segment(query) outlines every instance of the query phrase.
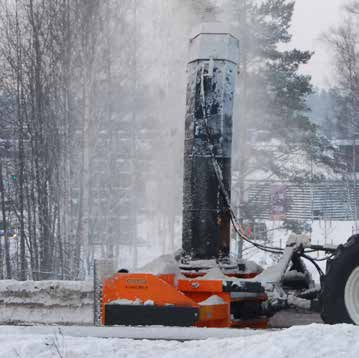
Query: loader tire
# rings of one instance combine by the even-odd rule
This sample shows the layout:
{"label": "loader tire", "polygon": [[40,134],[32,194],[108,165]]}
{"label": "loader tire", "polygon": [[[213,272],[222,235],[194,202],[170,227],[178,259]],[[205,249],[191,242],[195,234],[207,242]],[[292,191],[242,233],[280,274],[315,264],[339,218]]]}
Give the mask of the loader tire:
{"label": "loader tire", "polygon": [[324,322],[330,324],[347,323],[359,325],[359,235],[354,235],[348,239],[347,243],[339,246],[333,259],[327,262],[327,271],[321,283],[322,286],[320,298],[321,310],[321,316]]}

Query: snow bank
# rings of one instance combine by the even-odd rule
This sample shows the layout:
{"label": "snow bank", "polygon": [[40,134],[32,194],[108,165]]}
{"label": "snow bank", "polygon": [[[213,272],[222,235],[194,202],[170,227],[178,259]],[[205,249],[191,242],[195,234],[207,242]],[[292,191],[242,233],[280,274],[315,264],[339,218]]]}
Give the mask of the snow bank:
{"label": "snow bank", "polygon": [[[204,276],[196,278],[198,279],[196,280],[224,280],[229,279],[229,277],[224,275],[221,269],[217,266],[210,269],[208,271]],[[233,281],[233,278],[232,279]]]}
{"label": "snow bank", "polygon": [[94,302],[93,283],[90,281],[26,281],[4,280],[0,282],[0,324],[32,324],[36,323],[47,324],[91,324],[93,321],[93,310]]}
{"label": "snow bank", "polygon": [[126,299],[117,299],[119,300],[114,300],[106,304],[115,305],[144,305],[144,302],[139,299],[134,300],[134,301]]}
{"label": "snow bank", "polygon": [[226,303],[222,298],[217,295],[212,295],[207,299],[199,303],[200,306],[204,306],[219,305],[226,304]]}
{"label": "snow bank", "polygon": [[216,358],[225,356],[227,358],[256,358],[260,357],[273,358],[301,357],[312,358],[326,357],[337,358],[341,357],[350,358],[357,358],[359,350],[359,327],[347,325],[330,326],[318,325],[312,325],[304,327],[297,327],[279,331],[258,331],[238,330],[244,335],[233,338],[216,339],[212,338],[201,341],[186,341],[188,342],[119,339],[111,338],[106,339],[87,337],[74,337],[66,335],[60,330],[53,334],[40,335],[30,333],[30,327],[27,334],[19,327],[12,327],[9,332],[6,327],[0,327],[0,356],[5,358],[34,357],[50,358],[55,357],[69,357],[73,358],[92,357],[102,357],[113,358],[118,357],[135,358],[172,358],[176,357],[187,358],[197,357],[206,358]]}
{"label": "snow bank", "polygon": [[107,326],[103,327],[89,326],[43,326],[0,326],[0,335],[4,334],[13,335],[17,334],[26,335],[55,335],[60,334],[64,336],[75,337],[110,338],[145,340],[165,340],[180,341],[197,340],[199,341],[211,338],[229,338],[242,337],[267,333],[265,330],[257,331],[245,329],[211,328],[185,327],[153,326]]}

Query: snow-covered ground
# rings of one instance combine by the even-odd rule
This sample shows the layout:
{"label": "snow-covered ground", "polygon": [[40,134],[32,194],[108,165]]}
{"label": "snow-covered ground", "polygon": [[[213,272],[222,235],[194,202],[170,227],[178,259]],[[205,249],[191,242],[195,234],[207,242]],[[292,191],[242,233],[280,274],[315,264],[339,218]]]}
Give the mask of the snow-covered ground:
{"label": "snow-covered ground", "polygon": [[121,357],[132,358],[190,358],[194,357],[209,358],[231,357],[252,358],[264,357],[271,358],[303,357],[308,358],[336,357],[354,358],[358,357],[359,347],[359,327],[347,325],[330,326],[320,325],[311,325],[291,328],[283,331],[262,331],[242,330],[237,337],[229,338],[211,338],[204,340],[187,341],[141,340],[110,338],[76,337],[60,333],[42,334],[32,333],[30,329],[25,330],[21,327],[0,327],[0,357],[7,358],[23,358],[27,357],[48,358],[52,357],[71,358],[89,357],[110,358]]}

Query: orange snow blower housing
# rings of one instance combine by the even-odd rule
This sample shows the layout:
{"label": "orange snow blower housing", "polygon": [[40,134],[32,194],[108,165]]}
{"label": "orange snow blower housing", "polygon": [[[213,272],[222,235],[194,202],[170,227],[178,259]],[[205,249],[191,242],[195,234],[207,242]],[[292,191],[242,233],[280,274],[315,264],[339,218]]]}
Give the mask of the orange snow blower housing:
{"label": "orange snow blower housing", "polygon": [[219,279],[208,279],[200,277],[196,279],[186,277],[176,280],[175,274],[159,275],[136,273],[119,273],[103,280],[102,313],[102,325],[157,325],[180,326],[219,327],[241,327],[266,328],[268,319],[264,317],[247,320],[238,320],[234,318],[233,309],[255,304],[259,305],[268,298],[259,283],[249,283],[249,287],[233,285],[231,281]]}
{"label": "orange snow blower housing", "polygon": [[[359,280],[356,269],[359,264],[353,257],[359,257],[359,235],[352,236],[345,246],[333,247],[326,245],[312,245],[308,235],[290,235],[285,248],[268,246],[248,239],[241,231],[231,206],[231,165],[233,108],[239,59],[239,41],[225,25],[217,24],[203,24],[191,37],[186,106],[184,160],[182,251],[178,257],[160,258],[150,264],[139,273],[129,273],[125,269],[113,275],[116,269],[104,262],[95,267],[95,323],[101,319],[103,325],[145,325],[266,328],[269,317],[277,312],[290,308],[296,308],[312,311],[322,310],[322,317],[326,323],[359,323],[356,284]],[[230,229],[231,221],[239,237],[264,251],[281,255],[277,262],[264,271],[255,263],[230,256]],[[310,254],[319,250],[325,254],[329,269],[326,276]],[[303,260],[310,261],[318,271],[323,286],[317,287]],[[354,270],[350,277],[349,270]]]}

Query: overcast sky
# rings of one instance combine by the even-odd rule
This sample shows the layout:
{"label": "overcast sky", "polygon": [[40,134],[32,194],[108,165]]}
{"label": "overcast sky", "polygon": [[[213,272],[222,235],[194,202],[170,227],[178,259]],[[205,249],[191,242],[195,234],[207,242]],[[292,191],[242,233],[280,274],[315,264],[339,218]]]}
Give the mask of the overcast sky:
{"label": "overcast sky", "polygon": [[311,74],[313,78],[313,82],[316,86],[327,87],[330,85],[330,77],[331,65],[328,56],[328,50],[319,38],[322,33],[326,31],[332,26],[338,23],[343,14],[340,10],[342,6],[346,3],[346,0],[296,0],[296,4],[291,32],[293,36],[292,46],[302,49],[307,49],[316,52],[310,63],[303,72]]}

